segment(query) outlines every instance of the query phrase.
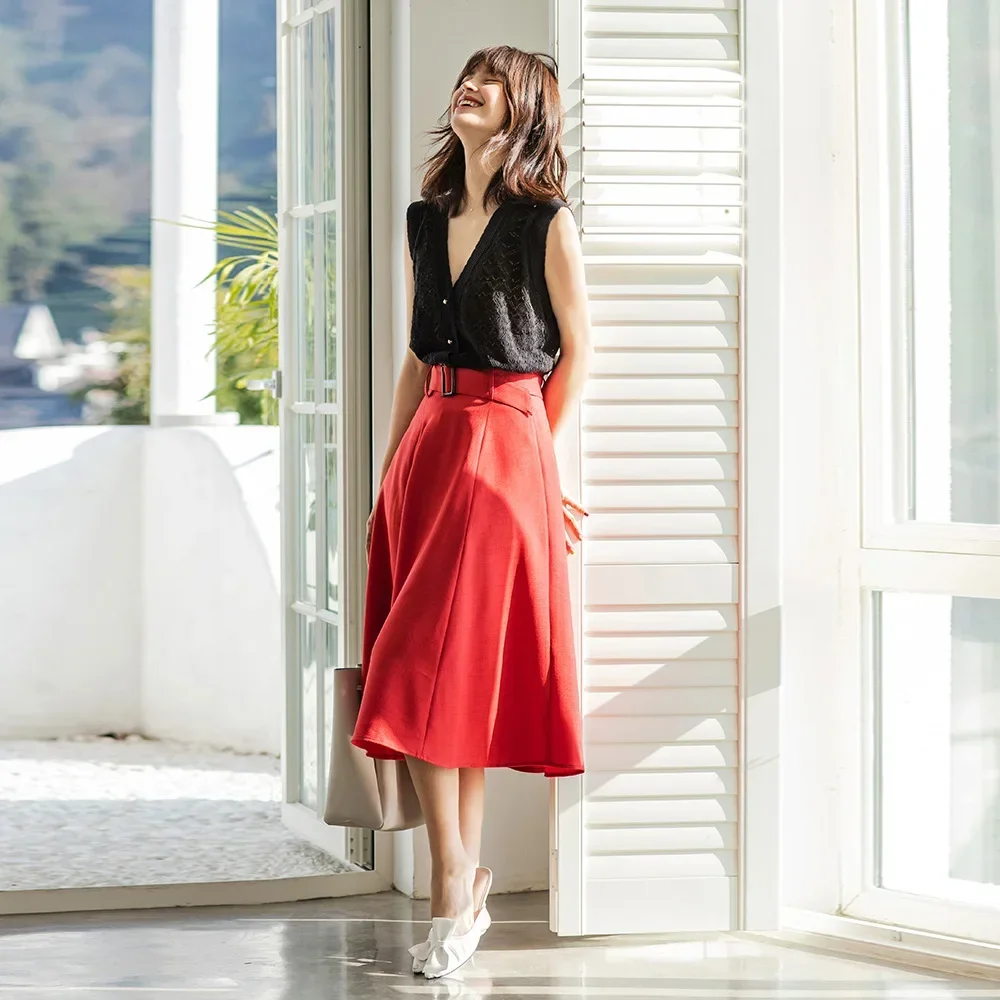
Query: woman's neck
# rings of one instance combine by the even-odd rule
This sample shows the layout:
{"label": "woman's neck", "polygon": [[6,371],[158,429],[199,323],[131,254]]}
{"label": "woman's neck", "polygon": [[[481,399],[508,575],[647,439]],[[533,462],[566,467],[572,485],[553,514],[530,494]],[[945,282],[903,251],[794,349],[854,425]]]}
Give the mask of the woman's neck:
{"label": "woman's neck", "polygon": [[485,212],[483,205],[483,198],[490,181],[496,172],[497,166],[495,162],[485,163],[481,153],[477,151],[470,154],[466,149],[465,180],[465,193],[463,213],[474,213]]}

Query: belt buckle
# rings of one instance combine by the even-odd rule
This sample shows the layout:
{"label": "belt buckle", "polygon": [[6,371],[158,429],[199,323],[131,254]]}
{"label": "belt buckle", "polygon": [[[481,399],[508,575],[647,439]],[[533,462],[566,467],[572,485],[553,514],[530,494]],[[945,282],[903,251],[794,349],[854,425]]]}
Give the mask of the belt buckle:
{"label": "belt buckle", "polygon": [[[452,396],[456,394],[457,373],[455,367],[440,363],[442,388],[441,391],[441,396]],[[446,378],[446,371],[450,371],[451,375],[450,380]]]}

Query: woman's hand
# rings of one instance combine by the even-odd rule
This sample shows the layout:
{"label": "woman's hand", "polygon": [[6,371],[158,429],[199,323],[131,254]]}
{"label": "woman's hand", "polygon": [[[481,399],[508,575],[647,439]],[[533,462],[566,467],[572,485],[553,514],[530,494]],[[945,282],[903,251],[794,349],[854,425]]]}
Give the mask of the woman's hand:
{"label": "woman's hand", "polygon": [[582,533],[578,524],[574,519],[574,515],[581,516],[589,516],[589,512],[580,505],[566,496],[562,495],[563,512],[567,551],[571,555],[575,550],[575,544],[582,539]]}
{"label": "woman's hand", "polygon": [[366,565],[370,558],[370,551],[373,523],[375,514],[375,510],[374,506],[366,522],[366,540],[365,544],[366,552]]}

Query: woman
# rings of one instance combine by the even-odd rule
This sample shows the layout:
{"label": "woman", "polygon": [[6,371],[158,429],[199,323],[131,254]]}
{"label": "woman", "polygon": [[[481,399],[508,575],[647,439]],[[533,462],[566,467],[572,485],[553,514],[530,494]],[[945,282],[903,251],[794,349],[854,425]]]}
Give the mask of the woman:
{"label": "woman", "polygon": [[582,253],[574,217],[564,198],[565,156],[561,147],[562,113],[555,66],[550,57],[496,45],[472,54],[453,91],[447,123],[433,130],[442,147],[428,159],[420,199],[407,207],[409,352],[398,378],[378,496],[368,523],[368,573],[364,624],[361,710],[351,741],[375,758],[406,759],[425,817],[431,852],[431,933],[412,949],[414,969],[429,978],[450,973],[471,955],[490,920],[485,904],[493,873],[478,866],[484,803],[484,767],[504,767],[556,776],[583,773],[580,714],[566,555],[582,537],[576,518],[587,513],[560,490],[553,440],[587,378],[590,353],[589,318]]}

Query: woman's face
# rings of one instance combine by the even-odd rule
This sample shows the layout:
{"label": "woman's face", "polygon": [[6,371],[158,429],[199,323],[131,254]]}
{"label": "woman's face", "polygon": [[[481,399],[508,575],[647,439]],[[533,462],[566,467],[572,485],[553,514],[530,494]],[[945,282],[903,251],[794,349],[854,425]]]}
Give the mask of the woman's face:
{"label": "woman's face", "polygon": [[481,66],[462,81],[452,96],[451,107],[451,126],[461,138],[484,139],[498,131],[507,116],[507,100],[501,80]]}

